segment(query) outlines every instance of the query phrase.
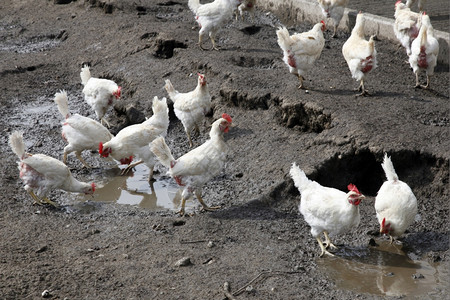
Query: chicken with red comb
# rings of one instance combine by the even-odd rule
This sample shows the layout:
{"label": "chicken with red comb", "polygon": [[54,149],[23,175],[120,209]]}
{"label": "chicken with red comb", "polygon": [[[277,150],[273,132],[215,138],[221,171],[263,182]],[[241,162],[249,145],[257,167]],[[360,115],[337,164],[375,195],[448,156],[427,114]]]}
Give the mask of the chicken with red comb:
{"label": "chicken with red comb", "polygon": [[150,146],[151,150],[162,164],[169,169],[168,174],[176,181],[179,186],[183,188],[180,213],[182,216],[185,212],[185,202],[195,194],[197,198],[204,210],[214,210],[221,207],[210,207],[205,204],[202,197],[202,186],[220,173],[224,166],[227,158],[228,146],[224,139],[224,133],[227,133],[232,123],[232,119],[228,114],[224,114],[212,124],[210,132],[210,139],[203,144],[185,154],[177,159],[173,157],[170,149],[167,145],[162,137],[155,139]]}
{"label": "chicken with red comb", "polygon": [[42,154],[30,154],[25,152],[25,146],[22,133],[16,131],[12,133],[9,140],[10,146],[13,151],[19,158],[18,166],[20,171],[20,177],[25,185],[24,188],[30,195],[37,204],[47,203],[57,207],[56,203],[48,199],[47,195],[50,191],[59,189],[69,192],[92,194],[95,190],[95,184],[81,182],[73,177],[68,167],[62,162],[49,156]]}
{"label": "chicken with red comb", "polygon": [[306,89],[303,83],[304,77],[313,66],[315,62],[320,56],[325,44],[325,40],[322,32],[325,30],[325,23],[322,21],[313,26],[313,28],[309,31],[301,33],[296,33],[290,35],[286,27],[279,27],[276,33],[278,38],[277,41],[283,52],[283,60],[288,67],[290,73],[296,75],[300,83],[298,87],[300,89]]}
{"label": "chicken with red comb", "polygon": [[[306,174],[294,163],[290,170],[290,174],[301,195],[299,209],[305,220],[311,226],[311,233],[316,239],[319,244],[321,251],[320,256],[326,255],[335,256],[326,249],[328,248],[338,248],[332,244],[328,234],[339,234],[347,231],[359,225],[360,220],[359,205],[361,200],[365,198],[353,184],[348,185],[349,192],[345,193],[337,189],[323,186],[318,183],[307,178]],[[325,237],[325,247],[319,235],[323,233]]]}
{"label": "chicken with red comb", "polygon": [[194,128],[198,135],[200,131],[199,127],[205,119],[205,115],[211,110],[211,98],[205,75],[198,73],[198,82],[196,88],[189,92],[183,93],[176,91],[169,79],[165,80],[165,88],[170,98],[173,102],[174,112],[177,118],[180,120],[184,127],[190,147],[192,147],[193,143],[191,137],[191,133]]}
{"label": "chicken with red comb", "polygon": [[417,200],[411,188],[404,182],[399,180],[390,157],[385,154],[382,166],[387,179],[378,191],[375,201],[375,208],[378,221],[380,225],[380,233],[389,235],[391,244],[393,243],[394,237],[401,236],[414,220],[417,213]]}
{"label": "chicken with red comb", "polygon": [[[99,143],[99,152],[102,157],[111,157],[123,164],[129,165],[122,170],[122,174],[128,173],[131,169],[140,164],[144,163],[149,167],[150,171],[148,181],[153,180],[153,173],[156,162],[156,158],[151,152],[149,148],[149,143],[159,136],[165,136],[169,125],[168,106],[165,98],[160,99],[155,96],[152,105],[153,115],[142,123],[131,125],[122,129],[118,134],[109,141],[104,143]],[[140,159],[132,164],[132,162],[134,158]]]}

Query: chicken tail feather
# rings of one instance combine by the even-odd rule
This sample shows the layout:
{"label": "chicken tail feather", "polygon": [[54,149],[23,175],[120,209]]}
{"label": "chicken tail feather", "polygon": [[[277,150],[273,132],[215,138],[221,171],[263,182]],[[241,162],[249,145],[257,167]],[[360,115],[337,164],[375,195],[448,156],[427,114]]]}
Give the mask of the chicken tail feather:
{"label": "chicken tail feather", "polygon": [[167,145],[163,137],[158,137],[150,144],[150,148],[152,152],[156,155],[158,159],[165,167],[169,168],[171,167],[171,163],[175,161],[174,157],[172,156],[170,148]]}
{"label": "chicken tail feather", "polygon": [[176,91],[173,86],[170,80],[168,79],[166,80],[165,81],[165,86],[164,86],[168,94],[170,99],[174,102],[174,96],[176,95]]}
{"label": "chicken tail feather", "polygon": [[68,100],[67,93],[65,90],[61,90],[60,92],[55,93],[55,95],[54,100],[57,105],[59,111],[63,116],[63,117],[67,119],[70,115],[68,107]]}
{"label": "chicken tail feather", "polygon": [[294,182],[294,185],[299,189],[300,193],[304,190],[305,190],[308,185],[309,185],[310,181],[305,174],[294,162],[290,170],[290,175],[292,178]]}
{"label": "chicken tail feather", "polygon": [[91,75],[89,67],[90,66],[84,65],[80,73],[81,81],[83,85],[83,86],[87,84],[88,81],[91,77]]}
{"label": "chicken tail feather", "polygon": [[201,5],[199,0],[189,0],[188,3],[188,5],[191,11],[196,14],[198,9],[200,6]]}
{"label": "chicken tail feather", "polygon": [[397,181],[398,179],[398,177],[396,173],[392,162],[390,157],[387,156],[387,153],[385,153],[384,160],[382,164],[382,167],[386,175],[388,181]]}
{"label": "chicken tail feather", "polygon": [[289,49],[290,49],[290,36],[288,31],[286,27],[282,26],[284,27],[279,27],[277,31],[276,32],[278,39],[277,41],[279,45],[282,49],[286,51]]}
{"label": "chicken tail feather", "polygon": [[23,140],[23,136],[21,132],[15,131],[10,135],[9,143],[12,150],[18,157],[22,159],[25,153],[25,146]]}

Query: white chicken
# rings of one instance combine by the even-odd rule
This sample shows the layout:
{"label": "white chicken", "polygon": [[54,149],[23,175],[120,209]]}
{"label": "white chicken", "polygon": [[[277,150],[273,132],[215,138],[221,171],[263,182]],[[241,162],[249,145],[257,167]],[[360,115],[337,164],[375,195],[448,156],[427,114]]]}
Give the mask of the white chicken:
{"label": "white chicken", "polygon": [[58,189],[70,192],[92,194],[95,190],[95,184],[81,182],[73,177],[69,169],[65,164],[58,160],[49,156],[42,154],[30,154],[25,152],[25,147],[22,133],[15,131],[10,136],[9,142],[12,150],[19,158],[18,167],[20,171],[20,177],[25,185],[24,188],[30,195],[37,204],[42,204],[43,201],[54,206],[58,206],[54,202],[48,199],[47,195],[50,191]]}
{"label": "white chicken", "polygon": [[[156,163],[155,157],[149,148],[149,143],[159,136],[166,136],[169,123],[168,109],[165,96],[160,100],[155,95],[152,105],[153,115],[143,123],[128,126],[121,130],[116,136],[106,143],[99,142],[99,152],[102,157],[111,157],[123,164],[130,165],[121,172],[125,174],[134,167],[144,162],[150,168],[149,179],[149,183],[153,178],[154,167]],[[134,156],[140,159],[140,160],[132,164]]]}
{"label": "white chicken", "polygon": [[[365,198],[352,183],[348,185],[349,192],[345,193],[334,188],[325,187],[314,181],[309,180],[303,171],[294,163],[289,171],[292,178],[301,195],[301,199],[299,209],[305,220],[311,226],[311,233],[316,239],[321,249],[320,257],[324,254],[335,256],[326,250],[328,248],[338,248],[332,244],[328,234],[339,234],[359,225],[360,219],[359,205],[361,200]],[[320,237],[323,232],[325,239],[325,247]]]}
{"label": "white chicken", "polygon": [[69,144],[64,148],[63,161],[66,165],[68,154],[75,152],[76,157],[80,160],[85,167],[92,168],[81,156],[82,151],[87,150],[97,150],[99,141],[104,143],[110,140],[113,136],[102,124],[96,121],[78,114],[70,115],[68,107],[68,99],[66,91],[63,90],[55,94],[54,100],[57,105],[59,111],[66,120],[62,123],[62,137]]}
{"label": "white chicken", "polygon": [[295,74],[298,78],[300,83],[299,89],[306,88],[303,84],[304,76],[312,67],[314,63],[320,56],[325,44],[323,33],[326,27],[324,21],[319,22],[310,31],[301,33],[295,33],[290,36],[286,27],[280,27],[276,32],[278,39],[277,41],[280,47],[283,51],[283,60],[288,67],[291,74]]}
{"label": "white chicken", "polygon": [[417,213],[417,200],[410,187],[405,183],[399,180],[391,160],[386,153],[382,165],[383,169],[387,178],[379,190],[375,200],[375,208],[378,221],[380,225],[380,233],[386,234],[390,236],[390,242],[393,243],[393,237],[401,236],[409,225],[413,222]]}
{"label": "white chicken", "polygon": [[[430,84],[430,78],[434,73],[434,69],[437,63],[437,59],[439,52],[439,44],[438,40],[434,37],[434,30],[431,24],[429,16],[423,13],[419,22],[421,23],[419,33],[416,39],[412,42],[411,49],[411,54],[409,57],[409,62],[412,69],[415,74],[416,78],[416,88],[422,88],[427,89]],[[419,80],[419,70],[425,70],[427,79],[426,85],[420,85]]]}
{"label": "white chicken", "polygon": [[242,0],[214,0],[213,2],[205,4],[200,4],[200,0],[189,0],[188,5],[191,10],[196,16],[196,20],[200,28],[198,46],[203,50],[205,50],[202,45],[203,38],[207,33],[211,39],[212,45],[212,49],[219,50],[216,44],[215,39],[216,34],[219,28],[228,20],[232,19],[233,13]]}
{"label": "white chicken", "polygon": [[350,0],[317,0],[322,10],[322,14],[327,18],[331,18],[333,22],[333,33],[332,37],[336,37],[336,31],[339,24],[344,14],[346,6],[348,5],[349,1]]}
{"label": "white chicken", "polygon": [[395,15],[394,13],[395,20],[393,29],[396,37],[405,49],[408,56],[411,54],[411,44],[413,40],[417,37],[419,30],[418,19],[419,21],[420,14],[413,12],[404,4],[400,0],[395,3]]}
{"label": "white chicken", "polygon": [[351,72],[352,76],[355,80],[360,81],[360,84],[357,90],[362,92],[357,96],[365,96],[369,94],[365,87],[364,83],[366,75],[372,71],[377,67],[377,54],[374,41],[374,36],[370,37],[369,41],[366,40],[364,36],[364,20],[363,15],[360,11],[356,18],[356,23],[348,40],[344,44],[342,50],[343,55]]}
{"label": "white chicken", "polygon": [[170,98],[174,104],[174,110],[176,117],[182,122],[191,148],[193,145],[190,134],[194,127],[198,134],[200,132],[198,124],[201,124],[205,118],[205,114],[209,112],[211,108],[211,98],[205,76],[199,73],[198,76],[198,83],[196,87],[193,91],[186,93],[181,93],[174,89],[173,85],[168,78],[165,82],[165,88]]}
{"label": "white chicken", "polygon": [[249,12],[252,23],[254,19],[254,14],[256,2],[256,0],[242,0],[242,2],[237,8],[235,11],[236,19],[236,21],[238,17],[238,13],[240,15],[242,22],[243,20],[244,13],[245,11]]}
{"label": "white chicken", "polygon": [[110,80],[91,77],[91,75],[89,67],[85,65],[81,70],[80,75],[82,83],[84,87],[82,92],[83,92],[86,101],[91,107],[94,110],[97,117],[101,122],[106,124],[109,128],[110,125],[104,117],[106,113],[108,108],[113,105],[115,99],[120,98],[121,94],[121,87],[117,85],[114,81]]}
{"label": "white chicken", "polygon": [[162,137],[156,139],[152,142],[150,147],[152,152],[156,155],[158,159],[165,167],[169,168],[168,174],[176,181],[178,185],[183,187],[181,206],[179,213],[184,216],[185,208],[185,203],[194,193],[198,200],[205,210],[214,210],[221,207],[210,207],[205,204],[202,197],[202,186],[207,182],[220,173],[225,164],[228,151],[228,146],[225,141],[223,134],[228,132],[232,122],[231,117],[227,114],[223,114],[222,117],[214,122],[210,131],[210,139],[200,146],[194,149],[177,159],[173,157],[169,148]]}

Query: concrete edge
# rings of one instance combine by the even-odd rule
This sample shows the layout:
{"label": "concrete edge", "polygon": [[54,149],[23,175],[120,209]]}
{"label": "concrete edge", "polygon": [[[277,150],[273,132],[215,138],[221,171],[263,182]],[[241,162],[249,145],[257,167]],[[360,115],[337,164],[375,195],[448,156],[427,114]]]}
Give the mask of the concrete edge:
{"label": "concrete edge", "polygon": [[[324,19],[321,9],[317,3],[306,0],[258,0],[258,6],[275,14],[281,14],[293,22],[305,22],[315,23]],[[375,35],[379,38],[388,40],[396,44],[400,44],[395,36],[393,30],[394,20],[376,15],[365,13],[365,31],[366,35]],[[438,63],[449,65],[450,33],[441,31],[435,30],[435,35],[439,43],[439,48]],[[358,11],[347,8],[337,30],[351,31],[355,23]]]}

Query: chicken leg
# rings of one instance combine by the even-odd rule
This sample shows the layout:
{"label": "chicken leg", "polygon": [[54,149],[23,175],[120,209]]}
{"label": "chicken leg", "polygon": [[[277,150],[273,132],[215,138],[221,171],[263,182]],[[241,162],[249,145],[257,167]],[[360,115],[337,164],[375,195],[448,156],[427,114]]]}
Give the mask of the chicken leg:
{"label": "chicken leg", "polygon": [[327,248],[331,247],[333,249],[337,249],[338,247],[333,244],[332,244],[327,232],[325,231],[324,230],[324,235],[326,240],[325,244],[326,242],[325,248]]}
{"label": "chicken leg", "polygon": [[369,96],[368,90],[365,89],[364,85],[364,81],[365,80],[361,79],[360,84],[357,90],[357,91],[361,91],[361,93],[356,95],[357,96]]}
{"label": "chicken leg", "polygon": [[125,168],[122,170],[120,174],[123,175],[127,174],[130,171],[135,167],[138,165],[143,163],[143,160],[141,160],[132,164],[130,164]]}
{"label": "chicken leg", "polygon": [[196,190],[195,193],[196,196],[198,200],[202,206],[204,210],[209,211],[213,211],[221,208],[221,206],[210,207],[205,204],[201,196],[201,191]]}
{"label": "chicken leg", "polygon": [[416,77],[416,83],[415,88],[417,88],[428,89],[430,80],[429,81],[429,77],[427,74],[427,81],[426,85],[421,85],[419,82],[419,77],[418,72],[415,73]]}
{"label": "chicken leg", "polygon": [[[76,156],[86,168],[90,169],[93,167],[91,166],[82,158],[81,153],[82,152],[76,151],[75,154]],[[66,153],[64,153],[65,155],[66,157]]]}
{"label": "chicken leg", "polygon": [[304,77],[301,75],[299,75],[297,74],[300,84],[299,83],[298,89],[306,89],[306,88],[303,84]]}
{"label": "chicken leg", "polygon": [[38,198],[36,194],[35,195],[33,191],[29,191],[30,196],[32,197],[34,201],[33,204],[41,205],[43,204],[40,198],[39,200],[39,196]]}
{"label": "chicken leg", "polygon": [[110,128],[111,127],[109,123],[105,118],[101,118],[101,124],[107,127],[108,128]]}

